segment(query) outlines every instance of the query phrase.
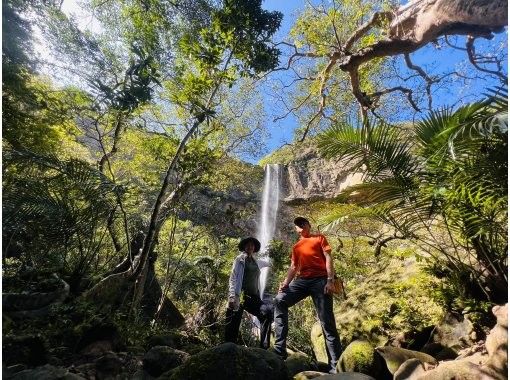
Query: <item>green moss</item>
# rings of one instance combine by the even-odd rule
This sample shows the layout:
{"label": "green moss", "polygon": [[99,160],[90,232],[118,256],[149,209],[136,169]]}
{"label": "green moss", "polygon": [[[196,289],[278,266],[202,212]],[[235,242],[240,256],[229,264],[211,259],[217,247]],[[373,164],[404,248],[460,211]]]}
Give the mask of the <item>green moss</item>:
{"label": "green moss", "polygon": [[277,150],[264,157],[260,160],[258,164],[263,167],[267,164],[288,164],[296,158],[296,151],[295,147],[291,146],[284,146]]}
{"label": "green moss", "polygon": [[241,347],[230,343],[226,343],[201,352],[193,356],[185,363],[181,366],[163,375],[161,379],[189,380],[212,379],[242,379],[246,380],[263,378],[267,380],[283,380],[287,378],[287,371],[283,361],[274,354],[261,349]]}
{"label": "green moss", "polygon": [[443,313],[441,307],[432,300],[429,294],[430,283],[436,281],[430,276],[422,273],[417,263],[411,259],[401,260],[391,259],[381,268],[377,267],[361,279],[348,286],[348,299],[341,303],[335,303],[335,315],[340,336],[344,345],[348,344],[352,341],[358,339],[366,340],[377,346],[383,345],[393,336],[406,331],[416,331],[439,322]]}
{"label": "green moss", "polygon": [[328,359],[325,345],[321,326],[319,322],[317,322],[312,326],[311,333],[311,341],[314,353],[316,357],[317,361],[327,363]]}
{"label": "green moss", "polygon": [[359,372],[370,375],[377,371],[377,364],[374,348],[368,341],[360,341],[353,341],[345,350],[341,356],[338,368],[340,372]]}

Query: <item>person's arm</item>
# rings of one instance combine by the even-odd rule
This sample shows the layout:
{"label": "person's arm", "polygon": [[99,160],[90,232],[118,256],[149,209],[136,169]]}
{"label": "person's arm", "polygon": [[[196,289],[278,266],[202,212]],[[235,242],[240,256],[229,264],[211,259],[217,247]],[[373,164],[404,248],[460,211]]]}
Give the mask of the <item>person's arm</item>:
{"label": "person's arm", "polygon": [[283,282],[281,283],[279,288],[279,292],[282,292],[283,289],[287,287],[295,276],[297,272],[297,270],[293,262],[291,262],[291,265],[288,270],[287,275]]}
{"label": "person's arm", "polygon": [[334,286],[333,283],[335,275],[335,272],[333,260],[331,253],[332,250],[325,236],[321,236],[321,245],[326,262],[327,280],[324,290],[324,294],[332,294],[334,290]]}
{"label": "person's arm", "polygon": [[278,291],[280,292],[288,286],[295,276],[297,272],[296,260],[297,260],[296,254],[294,250],[293,249],[291,256],[291,264],[288,270],[286,277],[282,283],[281,283]]}
{"label": "person's arm", "polygon": [[323,252],[326,260],[327,280],[326,287],[325,285],[324,292],[326,294],[332,294],[334,290],[334,288],[333,281],[335,276],[335,272],[332,255],[331,256],[331,251],[326,251],[324,252]]}
{"label": "person's arm", "polygon": [[331,251],[325,251],[324,254],[326,261],[326,265],[327,275],[328,279],[334,279],[335,275],[335,270],[333,260],[331,253]]}
{"label": "person's arm", "polygon": [[236,293],[236,286],[237,272],[239,264],[237,259],[235,259],[233,264],[229,280],[229,285],[228,308],[235,310],[238,308],[239,302],[239,297]]}

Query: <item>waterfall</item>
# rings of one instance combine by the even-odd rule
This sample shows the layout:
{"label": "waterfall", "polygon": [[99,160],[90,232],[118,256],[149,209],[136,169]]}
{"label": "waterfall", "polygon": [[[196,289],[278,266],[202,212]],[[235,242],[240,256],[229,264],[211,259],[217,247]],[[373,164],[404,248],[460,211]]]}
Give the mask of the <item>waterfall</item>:
{"label": "waterfall", "polygon": [[[261,244],[260,257],[269,259],[268,257],[267,250],[269,243],[274,237],[276,226],[276,219],[279,205],[280,189],[280,169],[278,164],[269,164],[265,166],[265,174],[264,187],[262,199],[262,204],[257,234],[257,238]],[[260,281],[259,286],[261,299],[263,296],[269,273],[269,268],[262,268],[260,276]]]}

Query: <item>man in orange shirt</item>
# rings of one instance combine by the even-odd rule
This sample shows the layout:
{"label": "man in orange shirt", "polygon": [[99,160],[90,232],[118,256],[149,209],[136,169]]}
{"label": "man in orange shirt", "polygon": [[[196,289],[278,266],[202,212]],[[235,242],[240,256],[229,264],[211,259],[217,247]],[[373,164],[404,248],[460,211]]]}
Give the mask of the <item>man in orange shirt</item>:
{"label": "man in orange shirt", "polygon": [[274,316],[275,326],[275,352],[284,358],[286,357],[286,340],[288,332],[288,308],[311,295],[319,319],[321,324],[327,350],[330,368],[330,373],[336,373],[336,365],[340,357],[342,349],[333,312],[333,280],[335,275],[333,261],[331,255],[331,248],[323,234],[310,234],[311,226],[308,220],[302,217],[294,219],[295,230],[300,236],[299,241],[294,245],[292,250],[291,265],[285,279],[280,285],[279,292],[275,299],[275,312]]}

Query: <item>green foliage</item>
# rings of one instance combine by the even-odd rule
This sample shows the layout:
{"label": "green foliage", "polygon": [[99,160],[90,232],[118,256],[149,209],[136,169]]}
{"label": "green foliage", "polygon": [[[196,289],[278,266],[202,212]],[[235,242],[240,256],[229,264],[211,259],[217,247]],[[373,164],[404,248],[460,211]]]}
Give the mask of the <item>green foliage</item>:
{"label": "green foliage", "polygon": [[255,190],[253,185],[256,183],[261,183],[263,180],[264,173],[259,167],[252,165],[227,157],[220,159],[211,175],[210,188],[215,191],[220,191],[232,193],[252,194]]}
{"label": "green foliage", "polygon": [[296,151],[294,147],[290,146],[284,146],[266,156],[261,159],[258,164],[263,167],[268,164],[287,164],[291,162],[295,159],[295,155]]}
{"label": "green foliage", "polygon": [[170,290],[172,299],[186,317],[189,331],[198,336],[205,342],[213,345],[222,342],[228,280],[233,260],[237,254],[237,239],[231,239],[216,235],[210,227],[195,225],[190,222],[176,220],[174,225],[166,223],[161,232],[161,237],[168,237],[161,240],[158,246],[159,258],[156,272],[161,283]]}
{"label": "green foliage", "polygon": [[441,306],[430,296],[430,288],[439,281],[432,276],[424,273],[413,259],[402,260],[386,257],[371,265],[372,269],[365,274],[351,281],[347,291],[348,298],[340,304],[335,305],[335,314],[342,341],[348,343],[355,339],[365,339],[376,345],[385,345],[389,339],[401,332],[409,332],[418,331],[423,328],[438,323],[443,313]]}
{"label": "green foliage", "polygon": [[80,133],[75,123],[74,114],[75,110],[88,105],[90,101],[86,94],[75,88],[56,89],[47,78],[32,76],[25,72],[22,87],[4,87],[3,102],[3,139],[10,145],[17,148],[27,149],[38,152],[57,152],[67,155],[72,151],[84,151],[83,147],[76,143],[76,138]]}
{"label": "green foliage", "polygon": [[[337,121],[347,117],[358,118],[359,107],[352,91],[349,75],[335,64],[328,68],[331,52],[342,47],[361,25],[367,22],[367,15],[371,15],[378,11],[388,10],[388,1],[346,0],[335,0],[330,2],[323,1],[316,4],[307,4],[295,22],[289,34],[289,41],[305,56],[294,59],[292,66],[295,74],[289,101],[285,99],[285,108],[299,120],[299,127],[294,130],[295,140],[300,141],[306,128],[309,136],[313,136]],[[386,77],[390,71],[388,60],[382,58],[372,60],[360,68],[360,85],[362,92],[369,94],[377,91],[382,78]],[[350,51],[365,47],[382,37],[385,32],[385,25],[374,25],[364,37],[355,42]],[[383,105],[379,104],[381,112],[390,114],[394,105],[388,102]],[[288,85],[283,85],[275,90],[286,94]],[[290,47],[287,54],[291,57],[295,50]],[[323,99],[322,95],[328,97]]]}
{"label": "green foliage", "polygon": [[[466,294],[477,299],[502,302],[507,298],[500,293],[506,286],[507,194],[506,170],[507,166],[507,100],[499,91],[489,97],[487,101],[465,106],[454,112],[447,110],[432,113],[429,117],[417,124],[411,134],[397,127],[382,123],[362,129],[342,123],[325,132],[319,139],[319,147],[327,157],[341,157],[353,160],[359,168],[365,167],[365,183],[348,188],[342,195],[344,200],[355,196],[359,203],[370,205],[368,212],[399,231],[403,236],[420,242],[428,254],[427,260],[442,267],[449,268],[449,279],[453,279],[461,271],[468,270],[468,281],[454,281],[458,286],[457,295]],[[473,292],[471,284],[478,282],[479,292]],[[445,236],[446,244],[439,242],[440,236]],[[437,222],[441,228],[437,235]]]}
{"label": "green foliage", "polygon": [[[248,75],[263,72],[276,67],[278,63],[279,50],[268,45],[272,36],[277,31],[283,17],[281,13],[262,10],[260,0],[239,1],[235,0],[226,0],[222,8],[212,13],[212,19],[210,27],[202,30],[198,37],[190,35],[185,36],[181,43],[184,53],[195,59],[199,63],[198,68],[202,73],[206,73],[210,70],[216,68],[224,59],[225,52],[230,51],[232,58],[240,62],[239,69],[242,69],[242,73]],[[229,72],[223,74],[228,78]]]}
{"label": "green foliage", "polygon": [[288,265],[290,256],[291,248],[285,241],[277,240],[272,240],[269,244],[268,251],[268,255],[271,260],[272,264],[272,270],[274,273],[274,278],[285,274],[285,271],[288,269]]}
{"label": "green foliage", "polygon": [[269,12],[261,9],[261,0],[240,1],[236,0],[222,2],[222,7],[212,11],[210,24],[198,30],[193,30],[185,33],[179,41],[179,55],[174,68],[175,74],[172,81],[166,84],[169,96],[176,105],[184,108],[199,120],[213,116],[216,112],[211,109],[213,98],[220,88],[226,84],[230,89],[239,76],[251,76],[275,68],[278,63],[279,51],[270,45],[271,38],[278,28],[281,22],[282,16],[279,12]]}
{"label": "green foliage", "polygon": [[25,265],[52,269],[65,276],[71,276],[73,289],[77,286],[81,278],[108,261],[109,242],[104,238],[108,221],[116,205],[116,198],[122,195],[122,189],[118,187],[102,174],[87,163],[78,159],[62,160],[52,155],[44,155],[23,151],[10,150],[4,153],[5,167],[3,202],[3,213],[6,223],[2,233],[7,243],[3,254],[9,254],[9,244],[24,253],[21,257]]}

